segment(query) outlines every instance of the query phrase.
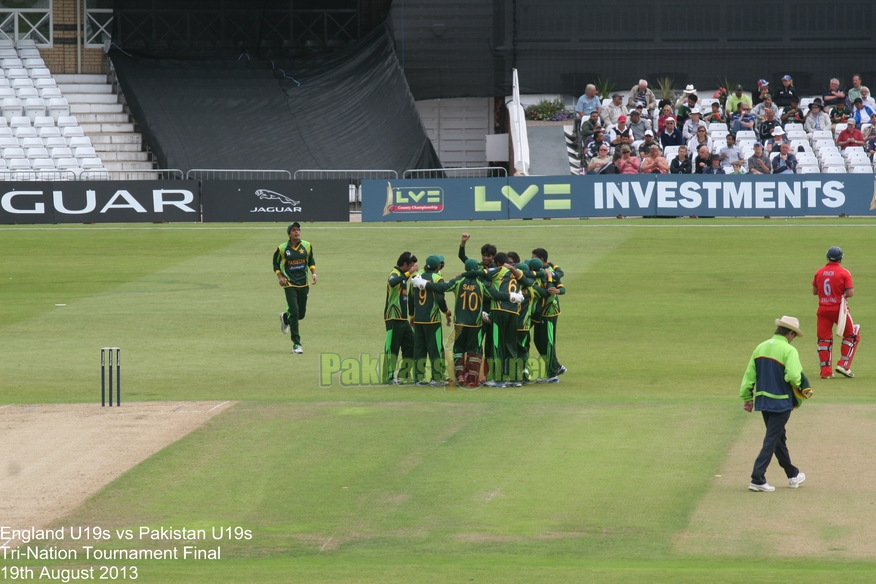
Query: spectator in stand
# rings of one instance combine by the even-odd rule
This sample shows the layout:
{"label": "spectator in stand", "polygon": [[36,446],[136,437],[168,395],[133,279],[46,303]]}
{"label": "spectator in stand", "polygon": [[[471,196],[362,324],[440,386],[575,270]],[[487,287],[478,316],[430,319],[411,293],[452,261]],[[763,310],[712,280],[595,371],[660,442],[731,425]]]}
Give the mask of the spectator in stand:
{"label": "spectator in stand", "polygon": [[689,110],[689,118],[684,124],[682,132],[685,141],[689,141],[696,133],[697,128],[707,129],[707,123],[701,119],[702,112],[698,106],[695,106]]}
{"label": "spectator in stand", "polygon": [[[636,104],[635,110],[639,112],[641,121],[645,122],[650,127],[653,129],[652,120],[652,111],[648,110],[643,102],[640,102]],[[657,109],[653,110],[653,114],[657,114]],[[632,114],[632,109],[630,113]]]}
{"label": "spectator in stand", "polygon": [[605,138],[604,131],[600,126],[597,126],[594,131],[593,135],[584,144],[586,156],[584,157],[588,160],[597,155],[602,145],[610,149],[610,145]]}
{"label": "spectator in stand", "polygon": [[730,130],[735,134],[741,131],[748,130],[754,131],[756,123],[755,117],[750,112],[751,106],[746,103],[741,103],[738,108],[738,112],[734,115]]}
{"label": "spectator in stand", "polygon": [[743,86],[738,84],[733,94],[729,95],[726,104],[726,112],[728,117],[736,113],[739,108],[740,104],[748,104],[749,109],[753,106],[751,98],[743,92]]}
{"label": "spectator in stand", "polygon": [[754,145],[754,153],[748,160],[749,174],[771,174],[772,170],[769,155],[765,152],[764,145],[760,142],[756,142]]}
{"label": "spectator in stand", "polygon": [[[689,118],[690,111],[697,107],[698,99],[698,95],[695,93],[687,93],[682,96],[676,104],[677,122],[682,129]],[[692,88],[692,85],[687,87]]]}
{"label": "spectator in stand", "polygon": [[781,117],[781,121],[783,125],[787,123],[804,123],[806,115],[805,111],[799,107],[799,98],[795,95],[790,98],[791,100],[790,105],[784,106]]}
{"label": "spectator in stand", "polygon": [[669,171],[669,165],[659,148],[656,145],[651,147],[649,154],[641,163],[640,172],[644,174],[648,173],[661,174],[667,174]]}
{"label": "spectator in stand", "polygon": [[727,134],[726,141],[727,145],[719,150],[719,160],[725,164],[729,164],[736,160],[744,160],[744,153],[735,143],[735,136],[732,134]]}
{"label": "spectator in stand", "polygon": [[622,145],[631,145],[633,141],[632,133],[626,124],[627,120],[627,116],[620,116],[616,127],[610,129],[608,133],[608,141],[615,150],[619,149]]}
{"label": "spectator in stand", "polygon": [[837,137],[836,143],[843,150],[851,146],[859,146],[863,147],[866,143],[862,134],[856,127],[856,123],[854,119],[850,118],[847,123],[846,129],[842,130]]}
{"label": "spectator in stand", "polygon": [[869,106],[876,111],[876,100],[870,96],[870,91],[867,86],[862,86],[861,91],[861,97],[863,102],[865,106]]}
{"label": "spectator in stand", "polygon": [[781,145],[780,154],[772,159],[772,164],[773,174],[792,174],[796,173],[797,163],[796,157],[790,151],[790,145],[786,142]]}
{"label": "spectator in stand", "polygon": [[601,114],[600,113],[603,128],[607,128],[613,125],[617,125],[619,117],[628,115],[628,111],[622,102],[623,96],[619,93],[614,93],[612,96],[612,102],[603,108]]}
{"label": "spectator in stand", "polygon": [[692,174],[692,161],[688,156],[688,149],[684,146],[679,146],[677,157],[672,160],[670,164],[670,173],[675,174]]}
{"label": "spectator in stand", "polygon": [[816,98],[816,100],[809,104],[809,112],[804,123],[804,129],[811,141],[814,131],[827,130],[831,130],[830,118],[823,110],[823,105],[820,99]]}
{"label": "spectator in stand", "polygon": [[713,145],[713,140],[709,137],[706,127],[699,126],[695,135],[691,137],[688,143],[688,147],[691,152],[698,152],[700,146],[705,145],[711,153]]}
{"label": "spectator in stand", "polygon": [[620,148],[621,158],[614,163],[619,175],[620,174],[638,174],[640,166],[640,160],[638,156],[632,155],[630,146],[624,145]]}
{"label": "spectator in stand", "polygon": [[[681,116],[683,113],[686,118],[687,111],[695,105],[698,100],[695,87],[691,84],[688,84],[674,104],[674,110]],[[693,102],[691,102],[690,96],[696,96]],[[681,108],[687,108],[684,110]]]}
{"label": "spectator in stand", "polygon": [[597,110],[590,111],[590,113],[588,118],[581,123],[576,142],[578,145],[578,151],[579,159],[584,159],[584,155],[586,152],[586,146],[589,146],[588,141],[592,136],[596,128],[599,127],[599,114]]}
{"label": "spectator in stand", "polygon": [[773,109],[766,109],[764,112],[765,116],[764,118],[757,127],[757,131],[758,137],[762,142],[767,140],[773,136],[773,132],[776,128],[781,129],[781,126],[775,117]]}
{"label": "spectator in stand", "polygon": [[862,83],[861,78],[859,74],[854,74],[852,77],[852,86],[846,93],[846,99],[847,105],[853,104],[855,99],[862,97]]}
{"label": "spectator in stand", "polygon": [[873,113],[870,118],[869,125],[865,125],[861,130],[865,140],[869,141],[872,137],[876,136],[876,113]]}
{"label": "spectator in stand", "polygon": [[779,108],[773,103],[771,94],[764,94],[762,101],[751,110],[752,115],[754,115],[758,126],[763,120],[765,116],[765,112],[768,110],[772,110],[776,119],[778,119],[780,112]]}
{"label": "spectator in stand", "polygon": [[590,117],[591,112],[595,111],[597,115],[601,114],[601,101],[596,94],[597,90],[594,84],[588,84],[585,89],[585,93],[580,96],[576,106],[576,112],[578,116],[577,120],[576,129],[582,122]]}
{"label": "spectator in stand", "polygon": [[727,174],[724,170],[721,165],[721,158],[717,155],[712,155],[710,161],[710,165],[705,167],[703,171],[703,175],[716,174]]}
{"label": "spectator in stand", "polygon": [[766,142],[766,149],[768,153],[777,152],[779,151],[782,144],[789,144],[788,140],[786,140],[786,135],[783,129],[779,125],[772,130],[771,137]]}
{"label": "spectator in stand", "polygon": [[665,104],[661,110],[661,114],[658,118],[658,124],[657,131],[658,135],[662,133],[665,127],[666,120],[670,118],[674,118],[672,111],[671,105]]}
{"label": "spectator in stand", "polygon": [[645,131],[651,128],[650,123],[646,122],[641,119],[641,113],[639,107],[630,111],[630,118],[627,124],[632,134],[633,142],[632,144],[634,148],[638,147],[644,139]]}
{"label": "spectator in stand", "polygon": [[730,174],[746,174],[746,171],[744,167],[744,160],[736,160],[731,163],[733,169]]}
{"label": "spectator in stand", "polygon": [[699,148],[693,162],[694,174],[703,174],[706,168],[711,167],[711,154],[709,149],[704,145]]}
{"label": "spectator in stand", "polygon": [[660,141],[663,148],[667,146],[679,146],[685,143],[681,130],[676,127],[676,119],[671,117],[666,120],[664,130],[660,135]]}
{"label": "spectator in stand", "polygon": [[850,116],[850,114],[846,108],[844,102],[839,102],[831,111],[829,116],[831,124],[831,130],[833,131],[837,130],[837,126],[841,126],[846,124]]}
{"label": "spectator in stand", "polygon": [[710,123],[721,123],[726,125],[727,120],[721,111],[720,103],[716,101],[711,103],[711,111],[705,118],[705,122]]}
{"label": "spectator in stand", "polygon": [[774,94],[774,104],[782,108],[786,108],[790,106],[793,98],[797,98],[799,104],[799,95],[793,85],[793,81],[790,75],[785,75],[782,79],[782,86]]}
{"label": "spectator in stand", "polygon": [[609,147],[607,143],[603,143],[598,146],[596,154],[590,161],[587,167],[587,174],[598,174],[603,170],[605,166],[611,163],[612,159],[609,153]]}
{"label": "spectator in stand", "polygon": [[649,89],[647,80],[640,79],[638,84],[630,89],[627,101],[627,107],[630,112],[636,107],[637,103],[641,102],[645,104],[645,109],[649,111],[654,110],[657,106],[657,101],[653,91]]}
{"label": "spectator in stand", "polygon": [[844,91],[839,88],[839,79],[834,78],[829,81],[829,88],[823,93],[823,103],[824,107],[835,106],[845,102],[846,94]]}
{"label": "spectator in stand", "polygon": [[616,166],[618,162],[622,157],[622,153],[618,150],[613,153],[612,158],[612,162],[604,167],[602,171],[598,174],[619,174],[619,171]]}
{"label": "spectator in stand", "polygon": [[854,99],[852,113],[852,117],[859,127],[866,123],[868,123],[871,117],[876,111],[872,108],[863,104],[863,99],[859,97]]}
{"label": "spectator in stand", "polygon": [[758,105],[765,100],[765,96],[769,94],[769,82],[764,79],[760,79],[757,83],[757,93],[752,95],[752,101],[753,105]]}
{"label": "spectator in stand", "polygon": [[653,131],[649,129],[650,130],[646,130],[644,138],[642,142],[638,147],[638,154],[640,158],[644,158],[648,156],[651,146],[655,146],[660,147],[658,143],[654,139],[654,135]]}
{"label": "spectator in stand", "polygon": [[872,160],[876,151],[876,132],[871,137],[866,144],[865,149],[871,159]]}

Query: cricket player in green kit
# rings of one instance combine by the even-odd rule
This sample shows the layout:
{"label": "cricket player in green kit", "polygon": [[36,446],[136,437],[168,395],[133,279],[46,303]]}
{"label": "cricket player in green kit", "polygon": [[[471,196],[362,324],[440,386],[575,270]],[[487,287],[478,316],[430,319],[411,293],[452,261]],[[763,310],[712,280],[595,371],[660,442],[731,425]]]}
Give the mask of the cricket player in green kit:
{"label": "cricket player in green kit", "polygon": [[[418,386],[443,386],[447,364],[442,359],[443,339],[441,317],[442,312],[446,317],[447,325],[451,325],[451,313],[448,309],[442,292],[434,292],[419,288],[416,293],[408,294],[408,308],[414,335],[414,353],[415,375]],[[418,275],[425,280],[438,283],[444,281],[439,272],[444,263],[443,255],[430,255],[426,261],[425,270]],[[427,381],[426,372],[427,357],[431,365],[432,381]]]}
{"label": "cricket player in green kit", "polygon": [[411,281],[415,288],[438,292],[452,291],[456,297],[454,316],[456,338],[453,347],[454,373],[458,384],[473,388],[483,384],[481,373],[482,355],[481,346],[483,339],[482,318],[485,294],[496,300],[503,299],[508,301],[508,295],[488,288],[482,280],[486,275],[486,271],[480,268],[476,259],[467,259],[465,263],[466,272],[447,282],[431,282],[416,276]]}
{"label": "cricket player in green kit", "polygon": [[382,369],[382,382],[389,384],[397,384],[402,381],[394,377],[398,362],[398,351],[402,352],[402,359],[409,360],[413,359],[414,353],[414,338],[411,326],[408,321],[408,280],[419,269],[416,263],[417,257],[406,251],[401,254],[395,267],[390,273],[387,283],[384,317],[386,328],[386,335]]}
{"label": "cricket player in green kit", "polygon": [[531,258],[528,263],[533,271],[537,272],[544,268],[544,276],[536,280],[533,289],[539,297],[532,315],[532,322],[534,326],[534,342],[539,353],[545,362],[545,377],[536,380],[540,383],[555,383],[560,382],[558,376],[563,369],[556,358],[556,333],[557,321],[560,314],[559,295],[565,294],[565,289],[560,280],[560,276],[549,266],[542,266],[542,261],[538,258]]}
{"label": "cricket player in green kit", "polygon": [[493,357],[490,365],[489,380],[485,385],[492,387],[505,387],[505,379],[511,387],[521,387],[524,365],[518,358],[517,326],[522,296],[518,291],[518,279],[522,276],[521,272],[509,264],[507,255],[503,252],[498,252],[493,259],[494,266],[486,272],[490,278],[490,287],[494,292],[507,293],[510,300],[493,302],[489,318],[492,324]]}
{"label": "cricket player in green kit", "polygon": [[280,286],[284,288],[287,304],[287,310],[280,314],[281,330],[283,334],[291,333],[291,338],[293,345],[293,353],[298,354],[303,353],[299,331],[299,321],[305,318],[309,290],[308,273],[309,268],[314,286],[317,282],[317,277],[312,245],[308,242],[301,239],[299,222],[294,222],[287,227],[288,242],[281,244],[273,254],[273,267],[278,279]]}

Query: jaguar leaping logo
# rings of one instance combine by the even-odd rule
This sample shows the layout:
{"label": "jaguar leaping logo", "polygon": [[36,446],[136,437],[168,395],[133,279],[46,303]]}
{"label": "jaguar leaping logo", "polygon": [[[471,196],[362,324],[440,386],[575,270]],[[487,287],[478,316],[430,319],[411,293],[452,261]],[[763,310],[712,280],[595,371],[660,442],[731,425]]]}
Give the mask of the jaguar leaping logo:
{"label": "jaguar leaping logo", "polygon": [[296,201],[287,196],[278,193],[267,189],[256,189],[255,194],[261,199],[272,199],[280,201],[280,202],[294,207],[300,204],[300,201]]}

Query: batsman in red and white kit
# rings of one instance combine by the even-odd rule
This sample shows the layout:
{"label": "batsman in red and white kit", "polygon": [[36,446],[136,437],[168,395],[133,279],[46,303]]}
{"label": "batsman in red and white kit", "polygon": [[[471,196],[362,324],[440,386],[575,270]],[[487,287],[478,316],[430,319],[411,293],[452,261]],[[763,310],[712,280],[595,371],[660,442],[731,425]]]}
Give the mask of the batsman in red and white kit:
{"label": "batsman in red and white kit", "polygon": [[847,308],[847,299],[855,295],[851,273],[840,265],[844,256],[842,249],[834,245],[826,252],[828,263],[817,271],[813,280],[813,294],[819,297],[819,304],[817,312],[817,322],[818,352],[822,379],[833,377],[832,364],[833,324],[837,325],[837,336],[842,336],[841,355],[835,371],[849,378],[855,377],[851,370],[851,365],[860,337],[860,325],[854,324]]}

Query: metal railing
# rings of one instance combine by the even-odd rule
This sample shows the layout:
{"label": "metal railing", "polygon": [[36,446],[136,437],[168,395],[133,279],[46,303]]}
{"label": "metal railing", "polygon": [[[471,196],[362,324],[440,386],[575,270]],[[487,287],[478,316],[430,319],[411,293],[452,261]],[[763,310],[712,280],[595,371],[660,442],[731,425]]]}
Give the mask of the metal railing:
{"label": "metal railing", "polygon": [[351,213],[361,213],[361,180],[394,180],[398,178],[398,173],[394,170],[344,170],[300,169],[295,171],[294,180],[349,180],[349,201]]}
{"label": "metal railing", "polygon": [[292,173],[287,170],[271,170],[267,169],[263,170],[253,169],[189,169],[185,175],[185,179],[204,180],[292,180]]}
{"label": "metal railing", "polygon": [[111,171],[103,169],[95,169],[93,170],[36,170],[26,171],[8,170],[0,171],[0,181],[101,181],[150,180],[182,180],[184,176],[183,172],[178,169],[133,170]]}
{"label": "metal railing", "polygon": [[423,169],[411,169],[404,171],[402,178],[407,179],[471,178],[484,178],[497,177],[502,178],[507,177],[507,170],[503,167],[476,167],[466,168]]}
{"label": "metal railing", "polygon": [[59,170],[51,171],[28,171],[2,170],[0,173],[0,181],[73,181],[77,180],[77,173],[70,171],[63,171]]}
{"label": "metal railing", "polygon": [[147,170],[83,170],[79,175],[78,180],[108,180],[115,181],[138,180],[182,180],[185,178],[182,170],[178,169],[153,169]]}
{"label": "metal railing", "polygon": [[398,173],[394,170],[315,170],[302,169],[294,171],[294,180],[312,180],[335,179],[370,180],[398,179]]}

